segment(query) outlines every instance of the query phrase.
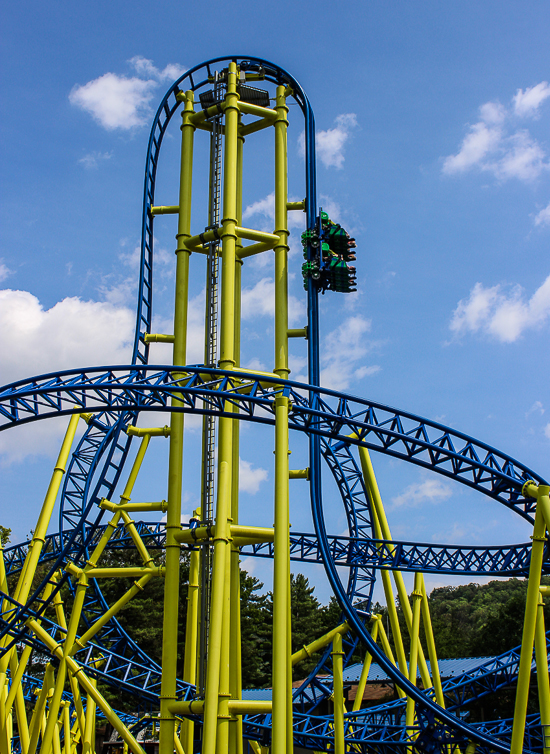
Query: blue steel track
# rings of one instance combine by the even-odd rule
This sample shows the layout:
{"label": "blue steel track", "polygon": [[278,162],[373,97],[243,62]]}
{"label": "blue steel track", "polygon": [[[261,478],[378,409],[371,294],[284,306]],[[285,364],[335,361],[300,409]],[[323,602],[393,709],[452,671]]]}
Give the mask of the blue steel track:
{"label": "blue steel track", "polygon": [[[483,548],[398,542],[389,543],[372,539],[369,500],[351,449],[355,444],[403,460],[455,480],[506,506],[532,523],[535,501],[522,495],[524,482],[546,483],[535,472],[492,447],[442,425],[384,405],[320,388],[318,292],[310,278],[308,292],[308,344],[309,384],[250,377],[250,373],[226,372],[198,365],[179,367],[177,380],[172,377],[174,367],[148,365],[148,347],[143,336],[151,329],[153,278],[153,207],[158,159],[166,128],[179,106],[176,96],[183,86],[194,91],[207,84],[215,66],[235,59],[244,70],[263,70],[266,80],[290,86],[305,118],[307,224],[312,228],[317,212],[315,186],[315,124],[310,104],[299,83],[284,70],[257,57],[220,57],[191,69],[169,88],[155,116],[148,145],[144,187],[140,275],[135,338],[131,365],[64,371],[14,383],[0,389],[0,430],[50,417],[85,412],[95,414],[71,459],[62,494],[59,533],[48,537],[41,560],[52,565],[43,583],[69,560],[82,563],[103,529],[97,501],[114,493],[132,442],[124,430],[142,411],[170,411],[170,397],[177,393],[183,412],[236,417],[240,420],[272,425],[275,396],[282,393],[291,399],[290,429],[308,434],[310,445],[310,490],[315,533],[291,535],[291,558],[323,563],[335,594],[356,638],[346,644],[346,659],[350,659],[357,640],[363,641],[386,672],[418,702],[417,747],[442,752],[449,743],[479,742],[477,752],[508,751],[510,722],[468,726],[448,710],[443,710],[402,676],[372,641],[364,622],[378,568],[442,573],[526,576],[531,551],[528,544]],[[157,703],[161,672],[113,619],[87,648],[75,657],[93,675],[133,694],[144,703]],[[403,752],[412,742],[404,727],[404,704],[398,702],[346,715],[346,739],[364,751]],[[520,656],[517,648],[445,685],[444,691],[450,711],[514,681]],[[304,704],[316,706],[332,692],[315,678],[318,668],[295,694],[295,743],[320,749],[332,745],[331,718],[304,713]],[[321,461],[324,456],[342,496],[351,537],[330,537],[325,530],[321,484]],[[8,622],[0,615],[1,635],[8,634],[16,641],[39,643],[25,632],[24,618],[43,614],[45,603],[38,600],[42,584]],[[270,716],[246,718],[247,737],[269,740]],[[108,607],[98,588],[90,593],[84,613],[89,624]],[[22,566],[26,543],[5,550],[8,571],[13,574]],[[162,547],[165,535],[161,526],[139,523],[144,541]],[[525,752],[540,748],[540,720],[529,718]],[[272,544],[262,544],[242,551],[260,557],[272,557]],[[129,546],[122,529],[112,538],[111,547]],[[63,629],[41,616],[51,635],[60,637]],[[194,688],[180,683],[180,698],[192,698]],[[349,575],[347,585],[342,584],[336,568],[346,565]],[[92,664],[98,654],[107,659],[100,672]],[[546,550],[544,572],[550,572],[550,556]],[[238,414],[226,412],[226,405],[238,406]]]}

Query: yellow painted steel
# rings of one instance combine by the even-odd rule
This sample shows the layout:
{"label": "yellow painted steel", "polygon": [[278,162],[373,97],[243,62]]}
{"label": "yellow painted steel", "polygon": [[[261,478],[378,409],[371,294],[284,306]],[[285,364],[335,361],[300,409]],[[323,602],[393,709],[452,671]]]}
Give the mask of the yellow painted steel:
{"label": "yellow painted steel", "polygon": [[549,754],[550,750],[550,681],[548,671],[548,660],[545,625],[544,614],[544,604],[542,592],[546,593],[548,588],[541,588],[539,592],[539,597],[537,607],[537,612],[535,634],[535,651],[537,674],[537,681],[539,700],[539,708],[541,716],[541,723],[543,735],[543,754]]}
{"label": "yellow painted steel", "polygon": [[[180,545],[174,540],[174,534],[180,530],[182,491],[184,417],[182,413],[171,412],[168,483],[168,502],[166,532],[166,566],[163,629],[160,729],[159,754],[173,754],[175,727],[174,716],[169,713],[168,705],[176,696],[177,651],[180,566]],[[189,90],[185,95],[181,129],[182,135],[178,224],[176,259],[176,283],[174,313],[174,338],[173,361],[174,366],[184,365],[186,360],[188,294],[189,280],[189,253],[184,244],[190,233],[194,127],[190,120],[193,113],[193,93]],[[179,400],[176,394],[172,400],[172,405],[177,407]]]}
{"label": "yellow painted steel", "polygon": [[[196,685],[196,675],[197,655],[200,588],[199,581],[201,555],[200,548],[195,548],[191,553],[190,557],[187,602],[186,631],[183,677],[184,681]],[[184,719],[181,726],[180,740],[185,752],[193,752],[194,724],[192,720]],[[200,509],[193,512],[196,517],[200,516]]]}
{"label": "yellow painted steel", "polygon": [[289,329],[287,332],[287,336],[290,338],[303,338],[307,339],[307,327],[303,327],[305,328],[293,329]]}
{"label": "yellow painted steel", "polygon": [[[363,472],[375,511],[379,526],[380,538],[377,533],[377,538],[388,540],[392,539],[383,504],[378,488],[369,454],[367,448],[358,448]],[[403,577],[399,571],[392,571],[403,613],[409,634],[412,641],[413,621],[412,611]],[[430,688],[432,683],[422,647],[420,644],[418,650],[418,662],[420,674],[424,688]],[[392,622],[392,630],[395,638],[394,626]],[[399,661],[400,669],[403,662]],[[388,610],[390,608],[388,599]]]}
{"label": "yellow painted steel", "polygon": [[296,470],[289,470],[289,479],[304,479],[309,480],[309,468],[304,469]]}
{"label": "yellow painted steel", "polygon": [[[415,573],[414,590],[412,594],[413,604],[413,615],[411,637],[411,642],[409,664],[409,680],[415,687],[417,684],[417,672],[420,641],[419,635],[422,600],[423,594],[422,589],[423,583],[422,574],[418,572]],[[413,698],[409,696],[407,699],[406,710],[406,725],[410,736],[411,734],[410,728],[414,725],[415,709],[415,703]],[[409,752],[413,753],[413,747],[411,747]]]}
{"label": "yellow painted steel", "polygon": [[[360,679],[356,691],[356,696],[352,707],[352,711],[358,711],[361,707],[370,669],[372,662],[372,655],[367,652],[363,664]],[[371,636],[374,642],[376,642],[380,624],[381,626],[381,617],[377,615],[372,616],[373,625],[371,631]]]}
{"label": "yellow painted steel", "polygon": [[[218,424],[216,489],[214,499],[214,524],[181,529],[184,425],[184,412],[171,411],[170,426],[149,428],[127,427],[127,435],[142,438],[119,504],[103,498],[99,506],[113,515],[83,568],[69,562],[66,568],[75,588],[75,598],[66,612],[59,592],[51,599],[58,623],[65,632],[57,645],[37,618],[26,622],[36,637],[45,643],[56,662],[48,664],[29,725],[19,684],[29,661],[30,649],[12,650],[0,666],[0,750],[8,752],[14,722],[21,733],[22,754],[35,754],[42,736],[41,754],[76,754],[77,745],[87,754],[93,753],[96,704],[121,737],[125,750],[143,754],[141,747],[108,704],[74,656],[153,578],[164,577],[164,599],[161,696],[159,722],[160,754],[192,754],[197,728],[189,716],[203,716],[202,754],[243,754],[242,719],[245,714],[272,714],[271,754],[293,752],[292,667],[332,643],[334,721],[334,747],[337,754],[345,752],[342,640],[349,628],[346,622],[292,654],[288,480],[309,479],[309,469],[289,469],[289,398],[279,394],[275,400],[274,527],[255,527],[239,521],[239,423],[234,416],[238,409],[228,402]],[[273,109],[240,101],[238,84],[243,75],[233,61],[225,73],[226,96],[219,105],[196,112],[192,91],[176,94],[182,106],[180,182],[178,204],[152,207],[152,215],[178,215],[173,334],[145,333],[144,343],[173,343],[173,377],[185,379],[190,265],[203,263],[212,243],[219,243],[220,279],[220,309],[219,368],[243,373],[234,379],[234,391],[245,394],[259,380],[261,385],[276,386],[289,377],[289,338],[308,339],[307,327],[288,328],[288,267],[289,245],[288,211],[305,211],[305,201],[288,201],[287,133],[289,88],[277,86]],[[239,547],[265,542],[274,542],[272,701],[242,700]],[[381,572],[391,630],[389,638],[378,615],[372,618],[371,636],[403,674],[416,684],[418,667],[424,688],[432,685],[419,636],[422,621],[432,670],[435,700],[445,706],[423,574],[415,574],[415,587],[410,603],[401,573]],[[274,265],[274,370],[263,372],[240,368],[241,274],[247,258],[266,252]],[[538,501],[514,731],[515,740],[524,735],[521,726],[533,645],[536,650],[541,710],[549,706],[548,679],[541,670],[547,662],[541,599],[538,606],[540,577],[539,556],[550,517],[548,489],[528,483],[525,491]],[[195,130],[213,131],[209,118],[221,113],[219,126],[223,141],[223,178],[221,227],[191,229],[192,180]],[[243,158],[245,137],[272,127],[274,142],[274,232],[243,227]],[[199,628],[201,624],[200,575],[202,551],[212,548],[208,639],[204,698],[186,702],[175,700],[178,665],[178,600],[183,544],[189,559],[186,630],[183,651],[183,681],[196,684]],[[79,419],[75,415],[70,424],[14,597],[23,601],[27,599]],[[149,444],[153,437],[169,437],[168,500],[157,502],[131,502],[131,496]],[[87,589],[92,579],[135,578],[124,594],[78,636]],[[131,517],[132,512],[166,512],[166,559],[162,568],[155,564]],[[358,452],[371,504],[375,538],[392,540],[368,451],[362,447]],[[100,560],[113,532],[123,524],[143,565],[115,569]],[[352,710],[360,709],[372,660],[367,652]],[[409,664],[400,631],[394,588],[398,595],[411,641]],[[69,683],[76,704],[74,722],[62,694]],[[406,726],[414,727],[414,703],[407,699]],[[60,575],[53,576],[41,598],[51,595]],[[180,395],[174,393],[172,407],[183,406]],[[550,725],[550,710],[542,714],[543,725]],[[13,681],[9,694],[6,681],[8,668]],[[268,751],[253,741],[255,752]],[[81,415],[90,424],[94,414]]]}
{"label": "yellow painted steel", "polygon": [[156,342],[174,344],[174,335],[169,334],[149,333],[144,333],[144,342],[147,344]]}
{"label": "yellow painted steel", "polygon": [[550,505],[549,494],[550,486],[529,484],[524,486],[524,494],[537,498],[537,503],[533,533],[523,632],[515,703],[511,745],[511,754],[521,754],[523,747],[531,671],[533,648],[535,640],[539,591],[546,539],[546,532],[545,511]]}
{"label": "yellow painted steel", "polygon": [[333,640],[332,656],[333,658],[333,691],[334,737],[334,750],[335,754],[344,754],[345,750],[344,727],[344,715],[343,662],[342,637],[341,633],[335,633]]}
{"label": "yellow painted steel", "polygon": [[309,658],[314,654],[330,644],[333,643],[334,637],[338,634],[342,635],[348,632],[349,628],[348,624],[344,622],[321,637],[291,655],[291,664],[293,667],[302,661]]}

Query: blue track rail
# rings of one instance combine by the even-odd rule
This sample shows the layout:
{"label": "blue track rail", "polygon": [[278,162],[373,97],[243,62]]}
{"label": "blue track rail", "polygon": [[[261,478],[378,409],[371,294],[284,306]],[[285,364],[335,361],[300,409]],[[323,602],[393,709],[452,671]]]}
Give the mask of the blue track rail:
{"label": "blue track rail", "polygon": [[[482,548],[373,540],[370,504],[352,448],[355,444],[421,466],[475,489],[532,522],[536,501],[522,496],[525,481],[545,482],[540,476],[494,448],[440,424],[380,404],[320,388],[318,289],[308,280],[308,385],[262,377],[262,383],[246,374],[207,369],[203,366],[178,368],[178,380],[172,378],[173,367],[149,366],[145,333],[150,332],[153,302],[153,206],[160,149],[169,123],[180,104],[176,96],[184,89],[198,90],[207,85],[216,67],[235,59],[242,69],[261,73],[267,81],[290,87],[304,117],[306,206],[308,229],[316,219],[315,126],[311,105],[297,81],[280,67],[259,58],[235,56],[215,58],[190,70],[170,87],[156,113],[148,145],[144,186],[141,257],[135,338],[131,365],[60,372],[12,384],[0,389],[0,430],[52,416],[88,412],[95,415],[71,459],[62,494],[59,534],[47,538],[41,560],[50,564],[50,572],[25,605],[13,605],[0,619],[0,630],[16,641],[31,641],[21,620],[29,615],[42,616],[44,607],[38,597],[47,579],[68,561],[83,563],[103,530],[102,515],[96,504],[103,497],[113,496],[132,443],[124,430],[143,411],[167,411],[174,392],[183,403],[183,412],[224,416],[227,403],[238,406],[240,420],[273,425],[274,398],[282,392],[292,400],[290,428],[308,434],[310,446],[310,488],[315,534],[291,534],[292,559],[323,563],[335,594],[357,638],[345,644],[346,660],[350,660],[359,637],[393,679],[418,701],[417,747],[435,751],[448,751],[448,743],[462,746],[470,739],[479,741],[477,752],[506,751],[510,733],[509,720],[469,727],[447,711],[443,711],[399,673],[372,642],[355,604],[369,605],[378,568],[451,574],[526,575],[531,550],[527,544]],[[157,703],[160,671],[113,618],[93,643],[75,657],[91,674],[148,702]],[[406,751],[412,741],[403,724],[403,704],[397,703],[364,713],[346,715],[346,739],[357,750],[385,753]],[[449,707],[458,707],[512,681],[517,673],[518,650],[511,650],[489,667],[483,666],[444,686]],[[322,508],[321,461],[325,458],[342,497],[350,537],[334,537],[326,533]],[[295,712],[295,743],[329,751],[333,738],[331,718]],[[332,691],[314,675],[294,694],[297,708],[307,702],[315,709]],[[98,587],[89,590],[84,615],[88,625],[108,607]],[[246,718],[246,736],[269,741],[270,717]],[[149,545],[164,546],[162,527],[141,522],[140,533]],[[525,751],[540,749],[540,726],[535,718],[529,719]],[[26,544],[7,549],[6,561],[11,574],[20,569]],[[273,557],[272,545],[265,543],[242,551],[260,557]],[[117,531],[110,546],[126,547],[127,539]],[[49,621],[49,634],[62,640],[62,629]],[[190,698],[194,688],[180,683],[180,698]],[[349,578],[344,585],[336,568],[345,565]],[[105,660],[100,672],[92,667],[99,654]],[[549,554],[547,549],[544,569],[549,570]]]}

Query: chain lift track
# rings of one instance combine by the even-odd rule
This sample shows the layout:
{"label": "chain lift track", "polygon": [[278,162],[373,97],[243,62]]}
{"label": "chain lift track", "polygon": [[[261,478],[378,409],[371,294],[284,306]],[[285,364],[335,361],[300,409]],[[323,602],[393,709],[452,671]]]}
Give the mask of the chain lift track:
{"label": "chain lift track", "polygon": [[[58,372],[0,388],[0,430],[59,415],[82,415],[89,424],[75,451],[55,468],[59,485],[65,462],[67,469],[61,491],[60,532],[49,536],[40,529],[31,542],[5,549],[3,561],[8,577],[22,574],[17,592],[4,594],[0,617],[0,682],[14,711],[0,721],[0,746],[29,754],[29,746],[48,754],[71,736],[90,737],[95,714],[104,715],[135,754],[145,754],[135,736],[151,723],[150,715],[136,719],[114,711],[97,695],[96,680],[133,695],[140,709],[161,710],[160,754],[189,754],[194,745],[209,754],[226,741],[230,751],[241,752],[243,738],[281,754],[297,746],[318,750],[411,754],[427,751],[439,754],[549,752],[550,708],[539,715],[516,714],[513,720],[467,725],[461,714],[469,703],[515,682],[519,699],[531,666],[534,643],[529,641],[441,686],[425,692],[409,679],[406,667],[394,665],[370,634],[370,605],[375,579],[389,573],[414,572],[417,597],[422,572],[529,576],[529,600],[536,600],[541,573],[550,572],[550,558],[543,514],[550,505],[546,481],[514,459],[473,438],[407,412],[320,388],[319,290],[352,290],[356,272],[346,262],[355,258],[352,238],[317,210],[315,188],[315,127],[311,106],[297,81],[276,65],[260,59],[240,56],[214,59],[190,70],[170,87],[155,116],[147,151],[137,323],[132,365]],[[280,345],[287,339],[287,321],[276,311],[276,365],[273,374],[255,374],[239,368],[238,354],[230,356],[223,315],[218,338],[219,259],[232,253],[231,236],[251,240],[275,251],[277,280],[285,276],[286,179],[286,97],[292,97],[304,115],[307,233],[303,236],[307,298],[308,385],[290,381]],[[208,226],[193,242],[183,208],[190,199],[190,188],[181,181],[176,280],[181,280],[192,251],[206,256],[205,365],[184,366],[176,327],[174,340],[174,365],[148,366],[151,335],[154,216],[179,208],[155,207],[156,169],[164,135],[174,113],[182,108],[182,153],[192,154],[191,127],[210,131],[210,180]],[[385,528],[369,469],[369,451],[380,452],[447,476],[506,506],[534,525],[534,544],[481,548],[396,542]],[[180,547],[187,548],[197,569],[199,601],[195,644],[186,655],[183,679],[176,678],[170,614],[165,620],[162,667],[154,663],[122,628],[93,575],[88,588],[85,573],[94,573],[96,554],[101,550],[162,548],[167,554],[165,585],[167,595],[174,594]],[[177,447],[185,413],[203,415],[201,507],[188,529],[182,527],[169,490],[167,525],[129,520],[131,484],[129,480],[118,507],[111,502],[121,478],[134,436],[141,436],[141,445],[129,476],[131,481],[153,434],[166,434],[164,428],[141,432],[135,428],[140,412],[171,411],[170,448]],[[274,558],[274,673],[272,706],[243,702],[232,678],[224,678],[224,657],[234,663],[234,644],[207,651],[234,635],[210,614],[220,615],[220,574],[238,573],[238,554]],[[275,535],[257,535],[233,548],[237,561],[220,556],[230,538],[218,511],[238,452],[227,455],[228,438],[236,439],[241,420],[276,429]],[[318,666],[293,693],[288,684],[287,617],[288,560],[322,563],[343,612],[345,629],[330,639]],[[274,124],[276,136],[276,232],[268,234],[237,227],[238,211],[228,199],[221,173],[235,169],[237,111],[260,118],[240,131],[241,136]],[[326,714],[326,700],[335,699],[342,666],[349,664],[359,641],[405,694],[403,699],[367,709]],[[315,533],[292,533],[283,542],[285,498],[281,480],[289,476],[284,428],[309,437],[308,477]],[[349,536],[332,536],[326,532],[321,485],[321,461],[325,459],[343,501]],[[53,697],[33,696],[35,681],[24,672],[25,646],[55,660]],[[67,582],[80,602],[82,623],[71,655],[63,650],[76,626],[64,626],[58,598]],[[35,700],[49,716],[44,728],[23,721],[24,707]],[[263,91],[250,88],[248,81],[262,80],[278,88],[275,109],[260,99]],[[46,574],[41,584],[25,586],[25,572],[40,565]],[[539,630],[536,647],[539,671],[543,650],[546,664],[550,632],[544,640]],[[193,110],[193,92],[200,93],[203,117]],[[527,610],[525,632],[536,630]],[[238,614],[238,597],[232,596],[231,615]],[[344,584],[337,569],[344,565],[349,576]],[[239,239],[236,254],[247,249]],[[107,526],[102,517],[115,513]]]}
{"label": "chain lift track", "polygon": [[[205,364],[212,368],[216,366],[218,355],[218,326],[219,240],[215,239],[208,246],[206,294],[205,339]],[[206,414],[203,418],[203,452],[202,467],[203,471],[201,513],[202,525],[212,526],[214,522],[215,468],[216,420],[212,414]],[[197,681],[198,694],[204,698],[206,679],[207,653],[210,615],[210,590],[212,571],[212,552],[208,543],[202,547],[200,588],[201,610],[201,622],[199,636],[199,665]],[[205,230],[217,230],[220,226],[221,210],[222,162],[222,114],[218,113],[209,119],[212,126],[210,143],[209,225]],[[216,70],[213,92],[213,99],[216,104],[223,101],[224,87]]]}

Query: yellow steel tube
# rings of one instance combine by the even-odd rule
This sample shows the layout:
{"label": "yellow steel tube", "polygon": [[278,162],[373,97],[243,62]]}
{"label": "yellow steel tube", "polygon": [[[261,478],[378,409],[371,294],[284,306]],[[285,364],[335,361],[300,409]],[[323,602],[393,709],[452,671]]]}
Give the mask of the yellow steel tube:
{"label": "yellow steel tube", "polygon": [[[226,553],[229,542],[229,534],[227,520],[230,507],[230,496],[231,467],[225,459],[219,464],[218,477],[218,496],[216,510],[216,533],[214,541],[211,592],[211,611],[205,698],[203,745],[205,754],[213,754],[216,750],[219,682],[223,634],[222,635],[223,624]],[[220,445],[224,441],[223,431],[220,431]],[[220,421],[220,430],[226,422]]]}
{"label": "yellow steel tube", "polygon": [[144,333],[144,342],[147,344],[156,342],[174,344],[174,336],[170,334],[148,333]]}
{"label": "yellow steel tube", "polygon": [[155,567],[147,567],[110,568],[93,568],[89,570],[86,570],[86,575],[90,578],[140,578],[145,575],[150,574],[154,576],[160,576],[167,571],[163,566]]}
{"label": "yellow steel tube", "polygon": [[301,200],[303,201],[291,202],[287,202],[287,210],[292,211],[300,210],[305,212],[306,210],[305,204],[305,200]]}
{"label": "yellow steel tube", "polygon": [[[414,590],[412,594],[413,602],[413,616],[409,665],[409,680],[415,687],[417,684],[417,675],[419,646],[420,642],[419,635],[422,598],[422,574],[416,571],[415,575]],[[415,703],[413,697],[408,697],[406,708],[406,726],[409,728],[414,725],[415,709]]]}
{"label": "yellow steel tube", "polygon": [[[82,754],[95,754],[95,731],[94,727],[95,705],[93,698],[88,697],[87,703],[84,735],[82,741]],[[90,683],[95,687],[96,683],[94,679],[90,679]]]}
{"label": "yellow steel tube", "polygon": [[[198,628],[199,594],[199,580],[201,552],[199,547],[191,551],[187,601],[186,634],[184,653],[183,681],[196,685],[197,640]],[[186,754],[193,751],[194,723],[190,720],[182,720],[180,739]],[[194,515],[199,515],[197,510]]]}
{"label": "yellow steel tube", "polygon": [[431,672],[435,693],[437,703],[443,708],[445,708],[445,701],[442,686],[434,635],[428,600],[425,587],[424,579],[422,576],[422,618],[430,662]]}
{"label": "yellow steel tube", "polygon": [[539,706],[541,717],[541,723],[543,734],[543,750],[544,754],[549,754],[550,750],[550,684],[548,672],[548,660],[544,614],[544,604],[541,592],[539,592],[535,633],[535,651],[537,674],[537,681],[539,700]]}
{"label": "yellow steel tube", "polygon": [[[372,656],[368,651],[364,660],[360,678],[359,681],[356,692],[356,696],[353,704],[352,711],[357,711],[361,709],[361,705],[368,678],[369,673],[372,662]],[[378,634],[379,626],[381,623],[381,617],[378,615],[373,616],[374,624],[371,631],[371,636],[373,641],[376,642]]]}
{"label": "yellow steel tube", "polygon": [[72,656],[80,649],[84,647],[110,619],[120,611],[135,595],[139,593],[155,574],[151,571],[142,577],[98,619],[83,635],[76,639],[73,647],[70,652]]}
{"label": "yellow steel tube", "polygon": [[276,234],[273,234],[258,230],[235,226],[235,232],[238,238],[260,242],[272,245],[271,248],[280,241],[280,236]]}
{"label": "yellow steel tube", "polygon": [[349,627],[346,621],[324,635],[291,655],[291,664],[293,667],[302,661],[309,658],[315,653],[319,651],[332,642],[336,634],[344,634],[349,631]]}
{"label": "yellow steel tube", "polygon": [[152,215],[177,214],[179,213],[179,206],[170,205],[168,206],[151,206],[150,210]]}
{"label": "yellow steel tube", "polygon": [[335,754],[344,754],[345,750],[344,727],[344,706],[343,683],[343,657],[344,653],[342,649],[342,635],[338,632],[333,639],[333,647],[332,651],[333,663],[333,708],[334,730],[334,748]]}
{"label": "yellow steel tube", "polygon": [[[51,747],[63,694],[68,668],[67,661],[76,639],[78,627],[80,622],[88,581],[87,574],[81,572],[76,590],[75,596],[65,638],[62,647],[54,642],[56,655],[60,659],[57,671],[53,696],[49,703],[47,722],[41,745],[43,751],[48,752]],[[37,621],[33,623],[39,625]]]}
{"label": "yellow steel tube", "polygon": [[[129,436],[147,437],[157,436],[161,436],[168,437],[170,434],[170,428],[167,424],[163,427],[139,428],[132,425],[128,426],[126,431]],[[165,336],[168,337],[172,337],[173,340],[173,336]],[[144,451],[145,454],[146,447]]]}
{"label": "yellow steel tube", "polygon": [[[367,448],[359,447],[359,453],[364,476],[368,475],[370,488],[373,490],[372,500],[380,526],[381,538],[388,540],[392,539],[382,500],[378,488],[369,454]],[[393,571],[393,575],[403,613],[409,634],[410,636],[412,629],[412,612],[405,584],[402,575],[399,571]],[[432,683],[421,644],[419,648],[418,658],[420,674],[424,688],[430,688]],[[395,630],[392,623],[392,631]]]}
{"label": "yellow steel tube", "polygon": [[239,108],[242,113],[251,115],[256,116],[260,118],[265,118],[269,119],[273,122],[277,118],[277,114],[276,110],[270,108],[266,108],[261,106],[250,103],[239,101]]}
{"label": "yellow steel tube", "polygon": [[288,338],[306,338],[307,340],[307,327],[303,327],[305,328],[292,329],[288,329],[287,334]]}
{"label": "yellow steel tube", "polygon": [[70,754],[71,750],[71,738],[72,740],[71,729],[70,702],[66,701],[63,708],[63,718],[64,740],[64,754]]}
{"label": "yellow steel tube", "polygon": [[[219,751],[217,744],[218,734],[222,745],[228,746],[227,699],[220,703],[220,679],[222,656],[224,663],[226,642],[224,631],[229,631],[229,621],[223,622],[226,602],[226,586],[230,585],[225,573],[229,562],[227,551],[230,545],[229,518],[231,514],[231,502],[233,461],[232,448],[233,432],[232,419],[222,417],[219,422],[218,467],[218,478],[215,537],[213,551],[210,620],[205,698],[203,752],[209,754]],[[237,191],[238,175],[238,132],[239,116],[237,86],[237,65],[231,61],[227,75],[227,92],[225,100],[225,143],[222,232],[222,267],[220,365],[221,369],[232,369],[235,364],[235,290],[236,232],[238,205]]]}
{"label": "yellow steel tube", "polygon": [[[180,547],[173,535],[181,529],[184,415],[175,411],[171,414],[168,480],[168,500],[166,534],[166,565],[164,599],[161,693],[159,754],[173,754],[175,722],[167,706],[176,695],[179,592],[180,568]],[[193,93],[189,91],[184,94],[184,109],[182,115],[182,134],[178,225],[176,259],[176,274],[174,316],[174,336],[173,365],[185,365],[186,355],[189,272],[189,254],[184,245],[190,234],[194,128],[190,120],[193,113]],[[172,405],[177,406],[180,402],[176,394],[172,400]]]}
{"label": "yellow steel tube", "polygon": [[515,704],[511,744],[511,754],[521,754],[523,746],[533,651],[541,575],[544,556],[544,548],[546,540],[543,507],[540,503],[541,498],[548,500],[550,487],[545,485],[539,485],[537,492],[537,504],[532,541],[531,559],[530,563],[522,641]]}
{"label": "yellow steel tube", "polygon": [[[408,667],[404,650],[391,581],[390,573],[383,569],[381,574],[386,600],[388,612],[399,668],[403,675],[408,676]],[[364,479],[373,507],[373,526],[377,540],[383,538],[381,525],[377,511],[381,504],[381,499],[376,479],[368,451],[363,448],[359,448],[359,455]]]}
{"label": "yellow steel tube", "polygon": [[237,254],[237,258],[241,260],[259,253],[269,250],[273,248],[273,242],[260,242],[248,246],[239,248]]}
{"label": "yellow steel tube", "polygon": [[71,417],[57,460],[32,539],[25,561],[23,573],[14,592],[14,599],[21,603],[26,602],[44,542],[59,489],[64,475],[67,462],[79,421],[80,415],[76,414]]}
{"label": "yellow steel tube", "polygon": [[288,248],[287,184],[287,119],[288,109],[285,98],[285,86],[278,86],[276,92],[276,120],[274,124],[275,136],[275,233],[278,238],[274,246],[275,258],[275,365],[273,371],[283,379],[287,379],[290,371],[288,364]]}
{"label": "yellow steel tube", "polygon": [[304,469],[296,470],[289,470],[289,479],[304,479],[309,480],[309,468]]}
{"label": "yellow steel tube", "polygon": [[[234,540],[231,545],[230,580],[230,702],[242,699],[242,679],[240,585],[240,556],[239,549]],[[231,518],[231,538],[234,525],[238,527],[239,517],[239,443],[240,421],[233,421],[233,452]],[[242,261],[235,260],[235,295],[234,357],[237,369],[240,362],[241,295],[241,283]],[[232,713],[229,728],[229,749],[236,754],[243,754],[243,744],[242,716]],[[242,223],[242,198],[243,138],[239,137],[237,145],[237,221]]]}
{"label": "yellow steel tube", "polygon": [[273,125],[273,120],[270,116],[269,118],[262,118],[251,123],[240,126],[239,130],[239,134],[244,137],[248,135],[259,131],[269,127]]}
{"label": "yellow steel tube", "polygon": [[[384,653],[390,662],[397,667],[386,631],[384,624],[380,620],[380,642],[384,651]],[[397,686],[397,695],[402,699],[406,694],[400,686]],[[405,672],[402,674],[408,677],[408,668],[405,661]],[[399,634],[399,638],[401,638],[401,634]],[[394,643],[396,643],[394,635]],[[402,644],[400,649],[403,649]]]}
{"label": "yellow steel tube", "polygon": [[[69,670],[76,678],[86,693],[100,708],[108,721],[115,729],[122,739],[127,743],[134,754],[145,754],[145,752],[107,702],[101,694],[94,686],[91,680],[84,674],[83,669],[73,658],[68,657],[66,660]],[[48,648],[50,652],[60,659],[64,656],[61,648],[40,624],[35,619],[28,619],[27,624],[35,634]]]}
{"label": "yellow steel tube", "polygon": [[108,510],[112,512],[118,511],[135,512],[165,512],[167,509],[167,501],[134,503],[127,503],[119,504],[113,503],[103,498],[99,505],[100,508]]}
{"label": "yellow steel tube", "polygon": [[35,754],[39,736],[41,732],[41,725],[43,717],[43,713],[47,699],[55,683],[53,666],[49,662],[46,666],[42,687],[36,700],[29,728],[30,733],[29,754]]}
{"label": "yellow steel tube", "polygon": [[[125,487],[123,492],[120,496],[122,502],[130,502],[132,492],[150,441],[151,433],[146,433],[143,436]],[[134,433],[128,427],[128,435],[132,435]]]}
{"label": "yellow steel tube", "polygon": [[129,534],[143,562],[145,567],[150,568],[154,562],[135,526],[135,522],[130,517],[124,508],[122,511],[122,518],[124,522],[124,527]]}
{"label": "yellow steel tube", "polygon": [[273,663],[272,680],[273,716],[272,749],[273,754],[284,754],[287,749],[287,727],[293,725],[287,714],[287,698],[292,689],[287,689],[287,665],[291,662],[288,650],[288,615],[290,582],[289,563],[289,517],[288,442],[288,397],[278,395],[275,401],[276,426],[275,431],[275,520],[273,594]]}

